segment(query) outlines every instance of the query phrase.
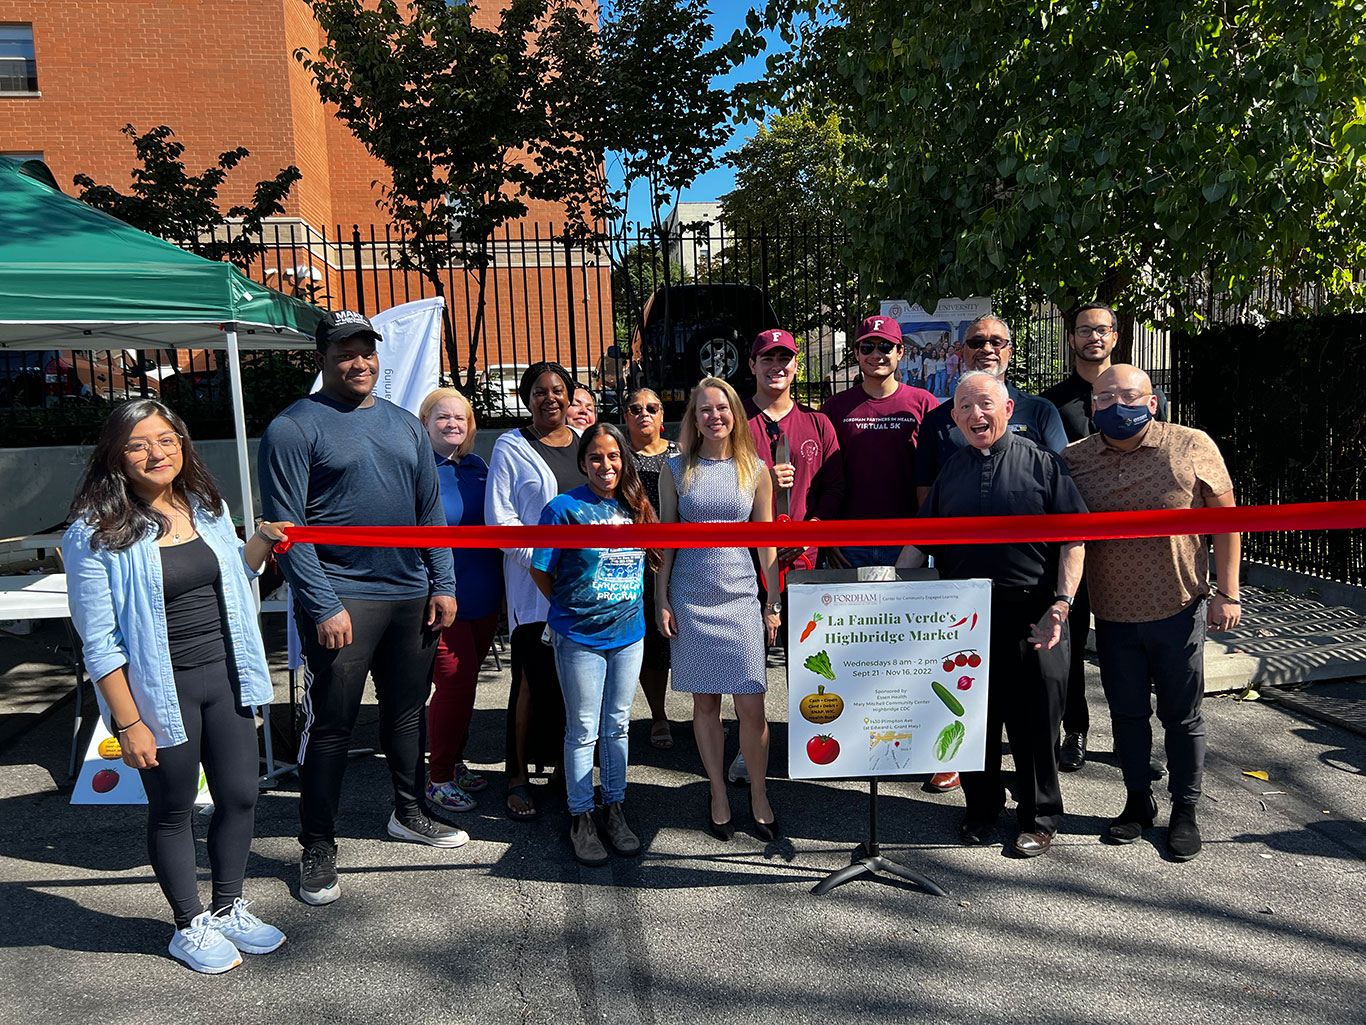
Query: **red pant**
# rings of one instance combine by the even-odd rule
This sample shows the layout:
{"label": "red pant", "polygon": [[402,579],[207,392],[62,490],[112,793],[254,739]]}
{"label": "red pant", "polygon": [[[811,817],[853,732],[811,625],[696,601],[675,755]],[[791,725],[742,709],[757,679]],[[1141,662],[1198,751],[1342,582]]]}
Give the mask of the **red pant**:
{"label": "red pant", "polygon": [[491,647],[498,619],[497,613],[475,620],[457,620],[440,634],[433,672],[435,690],[428,707],[429,773],[432,783],[443,783],[453,779],[455,765],[463,760],[473,712],[479,670]]}

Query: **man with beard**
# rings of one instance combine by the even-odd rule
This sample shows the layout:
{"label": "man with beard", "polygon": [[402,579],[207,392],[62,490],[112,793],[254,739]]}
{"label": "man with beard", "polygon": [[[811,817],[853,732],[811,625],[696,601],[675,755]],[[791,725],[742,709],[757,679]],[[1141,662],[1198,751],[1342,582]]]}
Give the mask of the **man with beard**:
{"label": "man with beard", "polygon": [[[1104,304],[1092,303],[1081,307],[1074,316],[1068,340],[1074,355],[1073,372],[1066,378],[1040,395],[1058,409],[1068,443],[1075,442],[1094,434],[1092,393],[1095,380],[1111,367],[1111,356],[1118,340],[1117,319],[1112,309]],[[1089,712],[1085,697],[1085,644],[1091,616],[1091,607],[1084,577],[1070,616],[1074,641],[1063,722],[1063,737],[1059,751],[1059,767],[1063,772],[1080,771],[1086,759],[1086,737],[1089,731]],[[1167,421],[1168,400],[1160,389],[1153,388],[1157,402],[1157,420]]]}

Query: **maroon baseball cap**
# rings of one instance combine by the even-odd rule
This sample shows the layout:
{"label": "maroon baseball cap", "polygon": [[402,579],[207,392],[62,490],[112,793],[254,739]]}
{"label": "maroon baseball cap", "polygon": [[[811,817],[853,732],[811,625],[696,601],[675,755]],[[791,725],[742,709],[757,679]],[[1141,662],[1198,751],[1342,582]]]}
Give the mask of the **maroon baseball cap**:
{"label": "maroon baseball cap", "polygon": [[873,315],[864,319],[861,323],[855,340],[856,344],[870,338],[878,338],[893,342],[897,344],[902,344],[902,335],[900,326],[894,318],[881,315]]}
{"label": "maroon baseball cap", "polygon": [[762,332],[757,335],[752,346],[750,358],[755,359],[767,352],[780,348],[788,350],[795,354],[798,350],[794,339],[790,332],[780,329],[771,329]]}

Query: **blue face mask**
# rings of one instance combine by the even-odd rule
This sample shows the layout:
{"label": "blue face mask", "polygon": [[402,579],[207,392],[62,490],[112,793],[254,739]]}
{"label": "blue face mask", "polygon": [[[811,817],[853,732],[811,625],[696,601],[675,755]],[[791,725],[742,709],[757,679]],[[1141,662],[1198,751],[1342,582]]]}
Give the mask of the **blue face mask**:
{"label": "blue face mask", "polygon": [[1116,440],[1126,440],[1134,437],[1142,431],[1154,417],[1147,404],[1133,406],[1116,403],[1108,407],[1094,410],[1092,418],[1097,429],[1103,434]]}

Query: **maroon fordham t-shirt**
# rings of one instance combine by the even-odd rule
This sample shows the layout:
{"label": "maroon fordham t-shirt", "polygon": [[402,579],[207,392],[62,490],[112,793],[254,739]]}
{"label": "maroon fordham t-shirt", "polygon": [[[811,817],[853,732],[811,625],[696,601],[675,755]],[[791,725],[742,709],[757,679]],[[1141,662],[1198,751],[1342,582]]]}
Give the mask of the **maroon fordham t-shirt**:
{"label": "maroon fordham t-shirt", "polygon": [[[839,444],[835,430],[825,414],[798,402],[777,424],[782,433],[788,438],[791,462],[795,469],[793,486],[790,490],[790,517],[797,521],[812,519],[838,519],[844,503],[845,484]],[[771,445],[765,423],[765,417],[748,397],[744,402],[745,414],[760,457],[766,466],[774,465]],[[805,552],[813,567],[818,551],[814,546]]]}
{"label": "maroon fordham t-shirt", "polygon": [[871,398],[859,385],[831,397],[822,408],[836,431],[844,464],[845,494],[841,517],[847,519],[904,518],[915,516],[914,455],[921,423],[928,412],[940,403],[928,390],[899,384],[893,394],[885,398]]}

